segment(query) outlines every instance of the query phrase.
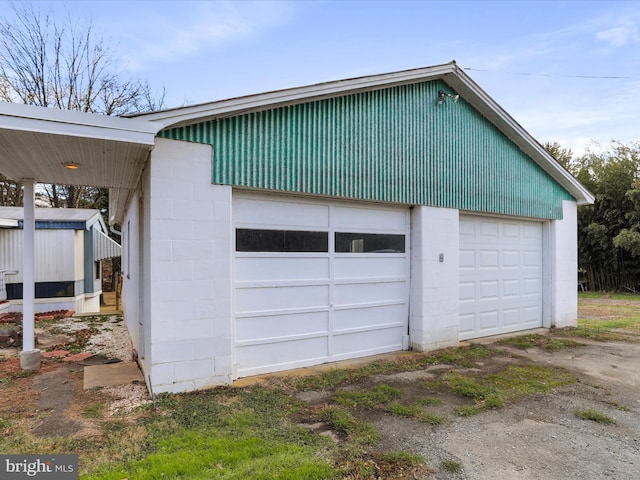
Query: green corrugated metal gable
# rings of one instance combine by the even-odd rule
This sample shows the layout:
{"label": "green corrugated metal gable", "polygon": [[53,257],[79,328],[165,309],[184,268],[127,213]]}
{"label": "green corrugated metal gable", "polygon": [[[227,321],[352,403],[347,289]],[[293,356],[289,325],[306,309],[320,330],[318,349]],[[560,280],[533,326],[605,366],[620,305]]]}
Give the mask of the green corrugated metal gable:
{"label": "green corrugated metal gable", "polygon": [[440,106],[436,101],[439,89],[449,90],[443,82],[433,81],[399,86],[241,115],[163,131],[159,135],[168,138],[209,144],[213,146],[213,183],[254,188],[407,204],[418,204],[540,218],[562,218],[562,201],[572,196],[464,100],[454,103],[449,99]]}

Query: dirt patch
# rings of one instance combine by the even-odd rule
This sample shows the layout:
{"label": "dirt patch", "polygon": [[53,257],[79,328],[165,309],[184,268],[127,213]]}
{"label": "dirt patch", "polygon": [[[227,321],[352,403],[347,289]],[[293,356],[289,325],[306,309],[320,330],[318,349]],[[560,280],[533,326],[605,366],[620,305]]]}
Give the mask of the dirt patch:
{"label": "dirt patch", "polygon": [[123,412],[127,412],[150,401],[145,385],[125,385],[84,391],[83,386],[83,374],[84,366],[131,360],[133,356],[131,344],[126,326],[120,315],[64,317],[51,322],[37,322],[36,333],[47,338],[65,338],[70,340],[60,344],[54,341],[40,347],[47,351],[63,348],[72,348],[79,345],[94,356],[79,362],[66,362],[61,358],[43,358],[38,372],[25,372],[20,369],[19,348],[8,349],[0,351],[0,418],[18,418],[29,423],[32,435],[43,438],[54,437],[92,438],[100,436],[100,421]]}
{"label": "dirt patch", "polygon": [[38,375],[33,379],[32,388],[37,396],[36,406],[39,422],[31,432],[40,437],[65,436],[75,435],[83,429],[83,424],[70,418],[66,412],[69,407],[74,396],[74,378],[67,367],[62,367],[52,371]]}

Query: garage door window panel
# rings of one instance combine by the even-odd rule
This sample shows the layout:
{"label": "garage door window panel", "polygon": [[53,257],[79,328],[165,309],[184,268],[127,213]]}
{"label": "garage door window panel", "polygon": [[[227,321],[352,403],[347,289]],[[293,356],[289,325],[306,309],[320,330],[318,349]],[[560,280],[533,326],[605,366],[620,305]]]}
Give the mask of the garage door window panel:
{"label": "garage door window panel", "polygon": [[255,229],[236,229],[236,251],[243,252],[328,252],[328,233],[315,231],[279,230]]}
{"label": "garage door window panel", "polygon": [[335,253],[405,253],[405,235],[389,234],[359,233],[351,233],[335,232]]}

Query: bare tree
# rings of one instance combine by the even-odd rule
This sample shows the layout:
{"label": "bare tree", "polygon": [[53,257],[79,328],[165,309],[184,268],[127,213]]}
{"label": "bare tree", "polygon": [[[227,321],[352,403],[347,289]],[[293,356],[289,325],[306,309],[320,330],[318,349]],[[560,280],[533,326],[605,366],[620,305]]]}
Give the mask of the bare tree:
{"label": "bare tree", "polygon": [[[164,107],[164,90],[156,95],[149,83],[127,75],[116,53],[99,37],[95,37],[91,21],[73,18],[67,13],[63,21],[55,17],[50,9],[42,8],[43,4],[34,4],[27,2],[11,3],[10,13],[0,17],[0,100],[53,108],[111,115],[117,115],[158,109]],[[93,203],[91,195],[101,195],[99,189],[55,185],[46,187],[48,197],[53,206],[74,207]]]}
{"label": "bare tree", "polygon": [[129,77],[125,74],[116,54],[106,45],[104,39],[94,37],[92,23],[67,16],[63,22],[53,17],[52,12],[29,3],[12,3],[12,17],[0,17],[0,99],[7,101],[70,110],[115,115],[158,109],[164,105],[164,91],[159,97],[154,94],[148,82]]}
{"label": "bare tree", "polygon": [[0,205],[9,206],[20,206],[23,202],[23,195],[22,184],[17,182],[12,181],[1,175],[0,176]]}

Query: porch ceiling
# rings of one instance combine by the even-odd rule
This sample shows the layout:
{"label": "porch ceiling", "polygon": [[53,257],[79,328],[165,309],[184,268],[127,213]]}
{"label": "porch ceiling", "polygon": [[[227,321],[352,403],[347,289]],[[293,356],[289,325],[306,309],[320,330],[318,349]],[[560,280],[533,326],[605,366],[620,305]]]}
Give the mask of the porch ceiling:
{"label": "porch ceiling", "polygon": [[[76,185],[86,185],[128,190],[135,188],[154,143],[155,136],[160,126],[149,121],[51,109],[47,108],[0,102],[0,173],[13,180],[32,179],[37,182]],[[75,164],[77,168],[69,169],[68,164]]]}

